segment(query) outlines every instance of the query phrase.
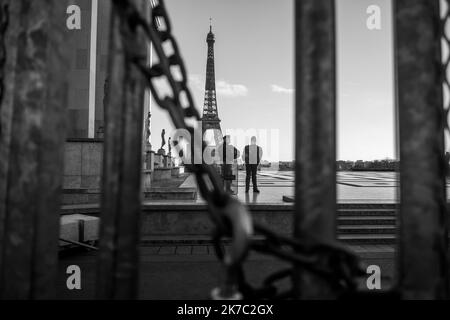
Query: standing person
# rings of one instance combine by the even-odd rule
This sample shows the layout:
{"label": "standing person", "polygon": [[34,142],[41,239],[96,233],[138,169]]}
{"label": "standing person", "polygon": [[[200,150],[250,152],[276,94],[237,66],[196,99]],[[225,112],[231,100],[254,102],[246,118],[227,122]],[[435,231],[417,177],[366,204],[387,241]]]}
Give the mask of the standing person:
{"label": "standing person", "polygon": [[230,136],[226,135],[223,139],[223,143],[219,145],[218,149],[220,160],[222,164],[222,176],[224,180],[225,190],[231,194],[235,193],[231,189],[231,185],[232,181],[235,177],[233,176],[232,167],[235,159],[239,158],[240,154],[239,150],[234,147],[234,146],[230,144]]}
{"label": "standing person", "polygon": [[257,186],[257,169],[260,162],[263,154],[263,150],[260,146],[256,145],[256,138],[254,135],[251,139],[251,144],[246,146],[245,146],[243,154],[243,159],[245,163],[246,171],[246,193],[250,192],[249,191],[250,183],[250,177],[252,178],[253,190],[256,194],[260,192]]}

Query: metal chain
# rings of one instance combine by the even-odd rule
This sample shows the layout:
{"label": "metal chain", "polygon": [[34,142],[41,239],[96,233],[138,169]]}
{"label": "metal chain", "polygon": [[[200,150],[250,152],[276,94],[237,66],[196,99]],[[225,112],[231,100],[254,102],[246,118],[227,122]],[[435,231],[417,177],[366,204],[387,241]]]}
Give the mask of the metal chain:
{"label": "metal chain", "polygon": [[[444,118],[443,116],[444,124],[444,134],[447,139],[446,143],[450,142],[450,128],[449,124],[450,116],[450,81],[449,77],[450,67],[450,35],[447,31],[447,27],[450,20],[450,0],[446,0],[440,3],[440,8],[444,9],[441,15],[440,23],[440,27],[442,42],[441,41],[442,51],[442,74],[441,74],[443,86],[443,106]],[[446,174],[450,176],[449,158],[446,157]],[[449,152],[449,145],[446,145],[446,152]]]}
{"label": "metal chain", "polygon": [[[303,239],[294,239],[276,234],[265,227],[253,222],[247,209],[244,205],[224,191],[220,177],[213,167],[205,164],[191,164],[186,167],[196,175],[198,185],[201,195],[207,202],[209,214],[216,227],[216,231],[213,237],[218,258],[222,261],[226,268],[227,277],[219,298],[253,297],[262,298],[287,298],[292,296],[292,291],[278,294],[274,283],[283,278],[291,275],[291,269],[273,275],[268,278],[261,289],[255,289],[246,283],[242,264],[250,249],[277,257],[316,274],[328,280],[330,284],[347,292],[356,289],[356,280],[363,272],[355,255],[339,245],[321,242],[310,237]],[[201,120],[187,83],[187,72],[176,41],[172,34],[171,24],[163,0],[158,0],[152,10],[151,24],[141,15],[131,0],[113,0],[115,13],[123,24],[127,24],[136,32],[143,31],[148,41],[152,43],[159,62],[149,67],[145,56],[133,51],[138,45],[126,46],[126,55],[143,74],[157,104],[168,112],[175,127],[179,129],[186,129],[193,135],[194,128],[188,125],[187,119]],[[165,78],[172,92],[170,96],[161,96],[155,84],[155,80]],[[192,154],[202,157],[205,144],[192,143]],[[220,243],[224,237],[231,237],[231,249],[225,251]],[[261,241],[253,241],[252,237],[254,232],[264,237]],[[173,69],[178,69],[182,80],[176,80]],[[172,49],[172,54],[168,55],[164,49],[168,44]]]}
{"label": "metal chain", "polygon": [[[6,33],[9,23],[9,8],[7,4],[0,6],[0,112],[3,101],[5,86],[4,87],[5,71],[7,54],[6,49]],[[2,126],[0,121],[0,136],[2,133]]]}

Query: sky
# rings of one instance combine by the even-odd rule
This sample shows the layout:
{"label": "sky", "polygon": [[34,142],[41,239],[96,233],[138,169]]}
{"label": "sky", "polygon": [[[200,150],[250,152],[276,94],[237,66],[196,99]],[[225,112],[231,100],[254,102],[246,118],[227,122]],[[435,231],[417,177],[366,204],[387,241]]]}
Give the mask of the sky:
{"label": "sky", "polygon": [[[388,158],[395,158],[394,95],[392,18],[392,5],[390,0],[338,0],[336,9],[337,21],[337,49],[338,75],[337,79],[338,93],[338,104],[337,121],[338,143],[337,148],[338,158],[344,160],[368,160]],[[378,5],[381,10],[381,30],[369,30],[366,26],[367,15],[366,10],[372,4]]]}
{"label": "sky", "polygon": [[[294,104],[295,100],[294,81],[294,17],[293,0],[165,0],[173,26],[173,33],[177,40],[189,74],[189,84],[192,89],[197,108],[201,111],[203,106],[207,48],[206,38],[211,17],[213,31],[216,37],[215,50],[215,62],[217,101],[222,130],[231,134],[233,144],[242,149],[252,135],[257,135],[259,144],[265,149],[264,159],[271,161],[289,161],[294,159]],[[344,160],[366,160],[394,158],[394,129],[391,0],[337,0],[336,5],[337,28],[338,98],[337,123],[337,158]],[[161,142],[160,134],[163,127],[168,132],[174,130],[166,113],[153,104],[152,111],[152,139],[153,149],[158,149]],[[374,4],[381,8],[381,30],[370,30],[366,27],[367,7]]]}

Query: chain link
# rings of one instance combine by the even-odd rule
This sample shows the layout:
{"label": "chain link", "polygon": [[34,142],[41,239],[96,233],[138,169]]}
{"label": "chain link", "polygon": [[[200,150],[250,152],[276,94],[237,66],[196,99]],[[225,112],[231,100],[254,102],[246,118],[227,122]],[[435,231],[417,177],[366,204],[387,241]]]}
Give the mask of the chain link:
{"label": "chain link", "polygon": [[[285,298],[292,297],[292,290],[278,295],[275,283],[292,274],[292,269],[282,271],[267,278],[262,289],[255,289],[246,283],[242,265],[247,253],[250,249],[277,257],[290,262],[295,266],[299,266],[324,278],[333,286],[341,289],[346,292],[356,289],[356,280],[363,272],[358,260],[354,254],[339,245],[321,242],[310,237],[303,239],[294,239],[276,234],[262,225],[253,223],[247,208],[236,199],[225,192],[219,175],[213,167],[205,164],[186,165],[188,169],[195,174],[201,195],[207,202],[209,213],[216,227],[216,231],[213,237],[218,258],[225,264],[227,272],[226,285],[230,288],[236,285],[245,298],[253,297],[262,298]],[[163,0],[155,1],[150,24],[139,12],[131,0],[113,0],[115,11],[123,24],[127,24],[136,32],[140,28],[153,46],[159,62],[149,68],[145,57],[133,50],[137,45],[126,46],[126,53],[130,60],[143,74],[157,104],[168,112],[175,127],[179,129],[187,129],[193,136],[194,128],[188,125],[187,119],[201,120],[188,86],[186,69],[175,39],[172,34],[171,23]],[[170,86],[171,95],[161,96],[155,84],[155,80],[164,78]],[[195,155],[202,157],[205,144],[192,144],[192,158],[196,159]],[[225,237],[230,237],[232,245],[229,251],[224,250],[219,241]],[[254,232],[262,236],[264,240],[251,240]],[[164,49],[168,44],[173,50],[169,56]],[[179,71],[180,80],[176,80],[174,69]]]}
{"label": "chain link", "polygon": [[[442,56],[442,63],[441,61],[442,68],[443,96],[444,123],[445,147],[445,152],[450,152],[450,129],[449,125],[450,115],[450,81],[449,77],[450,67],[450,24],[450,0],[440,0],[441,18],[440,23],[440,27],[442,42],[441,40]],[[446,158],[446,174],[450,176],[449,163],[450,158]]]}

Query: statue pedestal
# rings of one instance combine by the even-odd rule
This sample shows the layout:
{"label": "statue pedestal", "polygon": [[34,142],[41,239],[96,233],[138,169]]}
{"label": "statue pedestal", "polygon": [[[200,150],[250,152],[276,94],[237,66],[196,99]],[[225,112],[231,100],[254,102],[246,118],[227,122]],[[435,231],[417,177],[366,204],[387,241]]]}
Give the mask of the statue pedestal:
{"label": "statue pedestal", "polygon": [[146,151],[144,155],[144,164],[143,169],[146,170],[150,170],[152,171],[154,169],[155,153],[154,151]]}
{"label": "statue pedestal", "polygon": [[152,182],[153,170],[143,170],[142,173],[142,189],[145,193],[145,191],[149,191],[151,188]]}
{"label": "statue pedestal", "polygon": [[165,155],[163,157],[163,166],[164,168],[168,168],[169,166],[169,158],[170,160],[169,156]]}
{"label": "statue pedestal", "polygon": [[171,176],[177,178],[180,176],[180,167],[171,167]]}
{"label": "statue pedestal", "polygon": [[154,167],[155,168],[163,168],[164,166],[164,159],[163,161],[164,156],[159,154],[155,154],[154,157],[153,161]]}
{"label": "statue pedestal", "polygon": [[153,173],[154,169],[155,153],[152,149],[151,143],[147,142],[144,146],[144,157],[142,175],[142,191],[146,191],[150,190]]}
{"label": "statue pedestal", "polygon": [[166,181],[171,179],[171,169],[169,168],[155,168],[155,170],[153,173],[152,180],[155,181]]}

